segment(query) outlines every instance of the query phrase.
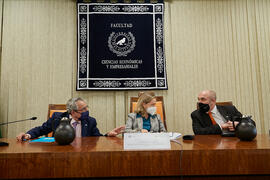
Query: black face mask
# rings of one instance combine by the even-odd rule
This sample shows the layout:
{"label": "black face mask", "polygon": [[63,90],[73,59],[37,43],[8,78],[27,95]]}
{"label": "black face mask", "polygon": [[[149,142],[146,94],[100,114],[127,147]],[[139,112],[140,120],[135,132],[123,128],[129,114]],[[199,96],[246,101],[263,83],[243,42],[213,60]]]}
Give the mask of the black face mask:
{"label": "black face mask", "polygon": [[199,107],[199,110],[204,113],[208,112],[210,108],[209,104],[198,103]]}

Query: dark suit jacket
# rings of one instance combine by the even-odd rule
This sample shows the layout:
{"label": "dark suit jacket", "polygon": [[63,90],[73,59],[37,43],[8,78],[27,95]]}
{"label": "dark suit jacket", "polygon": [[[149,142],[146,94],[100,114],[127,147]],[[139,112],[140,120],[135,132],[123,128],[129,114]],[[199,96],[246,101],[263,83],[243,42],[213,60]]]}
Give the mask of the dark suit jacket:
{"label": "dark suit jacket", "polygon": [[[31,138],[36,138],[40,136],[45,135],[53,131],[53,136],[56,129],[59,125],[60,124],[60,120],[64,117],[68,117],[69,119],[69,114],[66,112],[63,113],[59,112],[55,112],[52,116],[51,118],[50,118],[44,123],[40,126],[33,128],[26,133],[31,135]],[[100,134],[99,130],[96,126],[97,124],[95,118],[89,116],[88,118],[84,119],[81,120],[82,133],[82,137],[89,136],[102,136],[102,134]]]}
{"label": "dark suit jacket", "polygon": [[[207,113],[203,113],[198,110],[196,110],[191,113],[192,123],[193,130],[194,134],[220,134],[223,132],[218,124],[214,125],[213,125],[209,116]],[[235,106],[222,106],[216,105],[218,110],[222,116],[226,119],[227,119],[226,116],[231,117],[236,117],[234,116],[242,117],[242,114],[237,110]]]}

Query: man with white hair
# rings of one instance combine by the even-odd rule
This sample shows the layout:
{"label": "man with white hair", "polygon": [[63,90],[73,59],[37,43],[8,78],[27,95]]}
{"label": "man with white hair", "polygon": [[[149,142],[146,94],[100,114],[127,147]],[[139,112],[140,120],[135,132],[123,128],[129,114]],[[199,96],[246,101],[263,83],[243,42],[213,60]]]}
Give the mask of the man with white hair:
{"label": "man with white hair", "polygon": [[[222,106],[216,105],[216,95],[215,91],[211,90],[205,90],[201,92],[200,92],[198,96],[198,109],[194,111],[191,113],[192,123],[193,130],[194,134],[222,134],[222,132],[235,131],[233,124],[230,120],[235,117],[242,117],[242,114],[237,110],[235,106]],[[235,121],[235,127],[239,122]],[[255,121],[251,122],[255,125]]]}
{"label": "man with white hair", "polygon": [[[53,132],[53,137],[57,127],[58,127],[62,118],[65,117],[71,119],[70,122],[71,125],[75,130],[76,137],[99,136],[103,136],[99,131],[97,127],[96,119],[90,116],[89,115],[88,105],[87,104],[85,100],[79,97],[77,98],[72,98],[68,101],[66,105],[67,111],[63,113],[59,112],[55,112],[47,121],[40,126],[33,128],[26,133],[21,133],[16,137],[18,141],[21,141],[36,138],[43,135],[47,135],[48,133]],[[122,132],[122,131],[126,127],[123,126],[116,128],[104,135],[107,136],[115,136]]]}

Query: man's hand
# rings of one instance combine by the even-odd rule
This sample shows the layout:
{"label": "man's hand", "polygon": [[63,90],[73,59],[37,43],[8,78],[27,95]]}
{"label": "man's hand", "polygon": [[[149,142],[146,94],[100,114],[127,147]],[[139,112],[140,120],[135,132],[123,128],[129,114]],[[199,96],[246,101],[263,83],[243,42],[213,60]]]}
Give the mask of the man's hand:
{"label": "man's hand", "polygon": [[[235,129],[234,129],[232,121],[228,121],[228,122],[221,125],[222,129],[228,129],[230,131],[235,131]],[[239,122],[234,122],[235,128]]]}
{"label": "man's hand", "polygon": [[[235,129],[232,122],[230,121],[228,121],[229,127],[228,126],[229,131],[235,131]],[[235,128],[237,126],[239,122],[234,121],[236,122],[234,122]]]}
{"label": "man's hand", "polygon": [[221,124],[222,129],[228,129],[229,127],[230,126],[228,122],[227,123]]}
{"label": "man's hand", "polygon": [[22,142],[24,140],[28,140],[32,137],[31,136],[30,134],[21,133],[16,137],[17,141]]}
{"label": "man's hand", "polygon": [[113,137],[121,133],[125,130],[125,126],[122,126],[118,127],[114,129],[108,133],[107,132],[107,136]]}

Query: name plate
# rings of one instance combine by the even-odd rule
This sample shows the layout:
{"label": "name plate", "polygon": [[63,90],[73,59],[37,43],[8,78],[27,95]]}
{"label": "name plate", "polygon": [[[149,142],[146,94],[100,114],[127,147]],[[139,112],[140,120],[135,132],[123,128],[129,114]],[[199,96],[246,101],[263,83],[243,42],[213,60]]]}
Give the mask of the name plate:
{"label": "name plate", "polygon": [[124,136],[124,150],[150,150],[171,149],[170,138],[169,134],[167,133],[125,133]]}

